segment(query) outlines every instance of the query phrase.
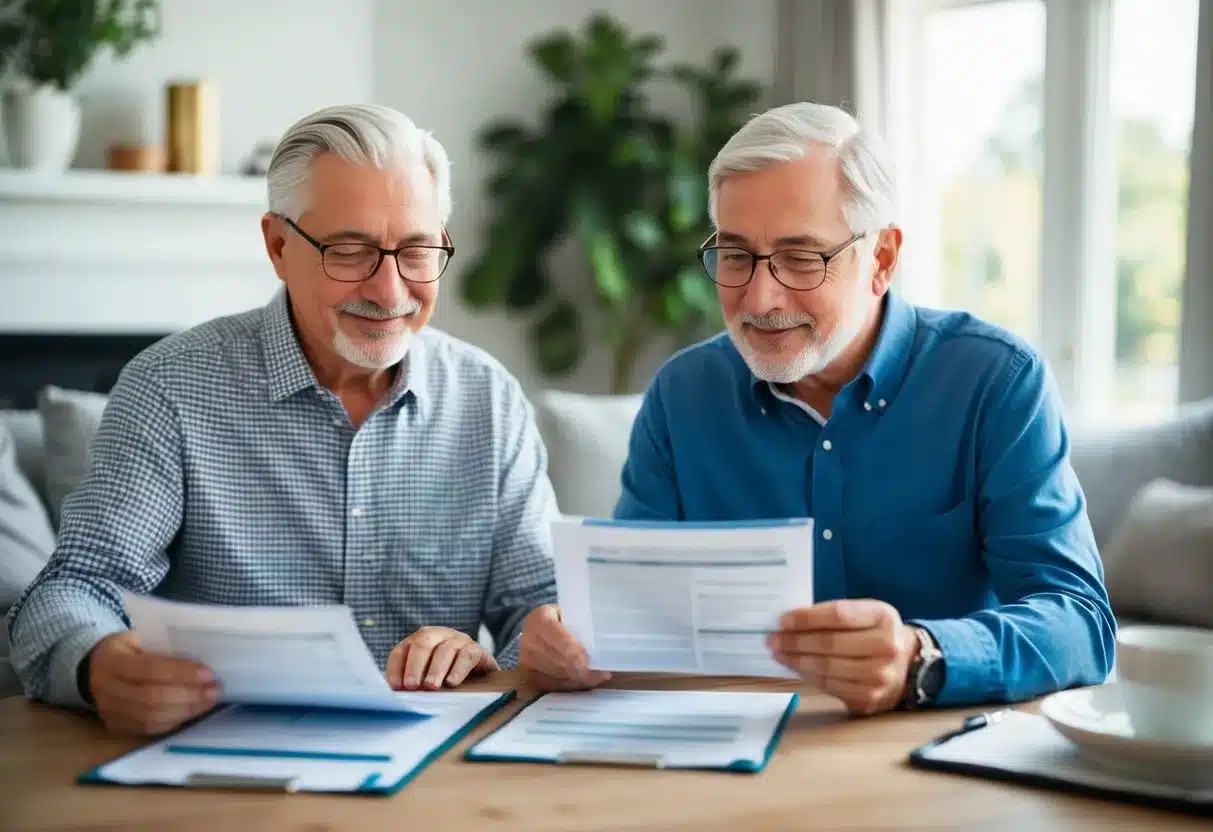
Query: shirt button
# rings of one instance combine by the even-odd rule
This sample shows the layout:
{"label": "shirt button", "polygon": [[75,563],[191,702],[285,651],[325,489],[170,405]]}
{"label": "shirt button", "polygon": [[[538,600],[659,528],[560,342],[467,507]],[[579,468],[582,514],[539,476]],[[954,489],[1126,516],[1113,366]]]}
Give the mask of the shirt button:
{"label": "shirt button", "polygon": [[827,439],[822,442],[822,448],[827,451],[831,450],[833,446],[830,440]]}
{"label": "shirt button", "polygon": [[878,406],[882,408],[884,408],[885,407],[887,403],[885,399],[880,399],[878,402]]}
{"label": "shirt button", "polygon": [[334,417],[332,420],[332,424],[339,427],[343,425],[342,420],[338,417]]}
{"label": "shirt button", "polygon": [[376,623],[374,619],[370,617],[365,617],[362,621],[363,626],[369,628],[373,628]]}
{"label": "shirt button", "polygon": [[363,513],[361,507],[353,507],[350,512],[353,517],[360,517]]}
{"label": "shirt button", "polygon": [[827,528],[822,530],[822,538],[826,540],[831,540],[833,536],[832,530]]}
{"label": "shirt button", "polygon": [[868,402],[864,402],[863,407],[865,411],[871,411],[872,407],[870,403]]}

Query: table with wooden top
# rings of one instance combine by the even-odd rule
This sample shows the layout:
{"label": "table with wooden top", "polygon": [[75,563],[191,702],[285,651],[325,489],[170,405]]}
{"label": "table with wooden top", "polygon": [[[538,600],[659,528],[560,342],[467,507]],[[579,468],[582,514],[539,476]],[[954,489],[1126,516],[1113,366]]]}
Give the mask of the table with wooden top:
{"label": "table with wooden top", "polygon": [[31,703],[19,698],[0,699],[0,830],[186,830],[240,832],[267,830],[409,829],[442,832],[449,830],[749,830],[858,829],[1104,830],[1209,829],[1209,821],[1158,810],[908,767],[909,750],[957,726],[965,715],[980,709],[891,713],[867,718],[849,717],[836,700],[793,683],[619,674],[609,686],[654,689],[800,690],[801,702],[767,768],[759,774],[658,770],[463,761],[462,751],[516,713],[532,695],[516,674],[502,672],[472,682],[466,688],[485,690],[517,688],[520,695],[391,797],[203,791],[158,787],[84,786],[74,783],[80,773],[138,746],[140,740],[108,735],[94,716]]}

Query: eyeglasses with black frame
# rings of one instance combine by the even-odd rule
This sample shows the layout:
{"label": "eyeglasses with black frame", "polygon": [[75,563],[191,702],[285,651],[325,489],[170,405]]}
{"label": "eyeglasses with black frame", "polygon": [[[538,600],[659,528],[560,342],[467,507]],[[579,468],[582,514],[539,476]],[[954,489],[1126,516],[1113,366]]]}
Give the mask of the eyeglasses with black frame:
{"label": "eyeglasses with black frame", "polygon": [[779,283],[793,291],[810,291],[819,287],[826,279],[829,262],[866,235],[859,232],[830,251],[822,252],[800,249],[780,249],[765,255],[756,254],[743,247],[734,245],[725,246],[711,245],[716,239],[716,234],[711,235],[698,250],[699,259],[709,278],[718,285],[730,288],[739,288],[748,284],[754,276],[758,262],[766,260],[772,274]]}
{"label": "eyeglasses with black frame", "polygon": [[[385,256],[395,257],[399,273],[404,280],[414,283],[430,283],[440,279],[456,250],[452,244],[439,245],[408,244],[395,249],[384,249],[370,243],[349,241],[322,243],[311,236],[288,217],[280,216],[283,221],[320,252],[322,269],[329,278],[339,282],[355,283],[367,280],[377,272]],[[443,229],[444,239],[450,240],[449,234]]]}

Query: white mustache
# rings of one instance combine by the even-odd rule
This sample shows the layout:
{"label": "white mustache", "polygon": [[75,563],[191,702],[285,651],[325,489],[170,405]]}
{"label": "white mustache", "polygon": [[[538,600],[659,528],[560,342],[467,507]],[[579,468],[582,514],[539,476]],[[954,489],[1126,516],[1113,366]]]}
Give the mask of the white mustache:
{"label": "white mustache", "polygon": [[412,298],[407,302],[400,306],[392,308],[385,308],[370,300],[362,300],[343,303],[335,307],[337,311],[373,320],[384,320],[411,316],[421,310],[421,304],[416,298]]}
{"label": "white mustache", "polygon": [[762,330],[780,330],[803,326],[808,326],[812,332],[816,327],[815,318],[806,314],[797,314],[778,312],[773,312],[761,315],[757,315],[750,313],[742,313],[739,317],[740,324],[749,325]]}

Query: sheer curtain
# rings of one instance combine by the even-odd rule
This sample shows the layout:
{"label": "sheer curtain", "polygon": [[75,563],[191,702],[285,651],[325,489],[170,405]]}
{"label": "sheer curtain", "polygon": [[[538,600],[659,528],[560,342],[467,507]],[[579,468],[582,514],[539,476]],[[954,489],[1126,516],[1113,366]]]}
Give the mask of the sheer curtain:
{"label": "sheer curtain", "polygon": [[869,129],[885,134],[889,125],[887,109],[887,60],[889,53],[888,24],[888,0],[779,0],[777,7],[778,36],[776,62],[775,95],[777,105],[801,100],[840,106],[852,113]]}
{"label": "sheer curtain", "polygon": [[1179,362],[1179,398],[1182,403],[1213,396],[1213,0],[1201,0],[1197,52],[1197,79],[1193,134],[1191,146],[1186,271],[1183,291]]}

